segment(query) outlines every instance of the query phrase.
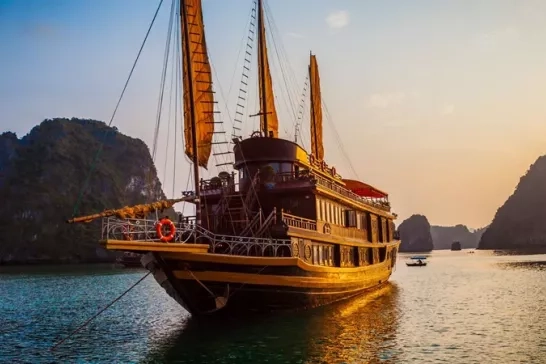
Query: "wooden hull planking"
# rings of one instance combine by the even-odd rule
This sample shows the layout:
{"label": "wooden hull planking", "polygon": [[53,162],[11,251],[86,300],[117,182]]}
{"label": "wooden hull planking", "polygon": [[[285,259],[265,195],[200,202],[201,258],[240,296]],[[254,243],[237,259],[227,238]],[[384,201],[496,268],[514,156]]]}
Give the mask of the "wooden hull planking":
{"label": "wooden hull planking", "polygon": [[[153,273],[155,279],[166,291],[174,299],[193,315],[237,314],[307,309],[324,305],[356,296],[378,287],[387,282],[392,272],[395,256],[390,254],[383,262],[367,266],[347,268],[318,266],[305,263],[302,259],[292,257],[284,258],[251,257],[203,253],[165,252],[150,252],[143,257],[142,265]],[[396,248],[396,244],[386,244]]]}

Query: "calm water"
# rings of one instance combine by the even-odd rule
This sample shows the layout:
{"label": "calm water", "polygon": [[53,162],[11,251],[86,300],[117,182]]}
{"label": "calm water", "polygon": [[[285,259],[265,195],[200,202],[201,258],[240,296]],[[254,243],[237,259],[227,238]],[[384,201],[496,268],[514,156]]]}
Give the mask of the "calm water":
{"label": "calm water", "polygon": [[546,255],[524,256],[493,256],[489,251],[476,253],[441,251],[432,253],[427,267],[407,268],[402,255],[390,284],[368,296],[333,306],[309,311],[302,314],[287,314],[244,321],[229,321],[215,324],[193,320],[149,277],[80,332],[52,352],[48,349],[111,301],[146,273],[141,270],[126,270],[107,267],[41,268],[21,273],[21,268],[4,269],[0,275],[0,362],[13,363],[87,363],[269,363],[411,363],[546,363],[546,265],[521,263],[529,261],[546,262]]}

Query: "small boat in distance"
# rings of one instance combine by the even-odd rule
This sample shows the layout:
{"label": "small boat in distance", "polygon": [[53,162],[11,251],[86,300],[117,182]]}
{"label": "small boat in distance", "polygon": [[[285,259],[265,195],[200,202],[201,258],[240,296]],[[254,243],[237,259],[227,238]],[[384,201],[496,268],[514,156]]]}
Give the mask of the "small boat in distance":
{"label": "small boat in distance", "polygon": [[426,259],[428,259],[424,256],[415,256],[410,258],[411,260],[410,262],[406,262],[406,265],[411,267],[414,266],[419,266],[417,267],[426,266],[427,264]]}

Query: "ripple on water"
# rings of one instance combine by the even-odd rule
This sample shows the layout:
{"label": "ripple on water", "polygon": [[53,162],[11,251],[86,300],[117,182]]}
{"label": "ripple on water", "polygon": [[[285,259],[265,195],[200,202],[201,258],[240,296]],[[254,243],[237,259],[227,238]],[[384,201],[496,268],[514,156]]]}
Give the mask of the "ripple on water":
{"label": "ripple on water", "polygon": [[510,363],[514,362],[541,363],[546,354],[546,345],[543,333],[546,329],[546,283],[545,256],[496,257],[479,252],[471,256],[457,252],[434,252],[426,269],[407,268],[401,258],[390,284],[371,295],[328,307],[297,314],[285,314],[249,320],[231,320],[215,323],[192,319],[149,277],[121,300],[52,353],[48,349],[130,286],[145,273],[137,270],[116,270],[93,267],[86,271],[40,272],[30,274],[6,273],[0,275],[0,335],[0,362],[86,362],[101,363],[124,362],[159,363],[386,363],[418,362],[423,363]]}

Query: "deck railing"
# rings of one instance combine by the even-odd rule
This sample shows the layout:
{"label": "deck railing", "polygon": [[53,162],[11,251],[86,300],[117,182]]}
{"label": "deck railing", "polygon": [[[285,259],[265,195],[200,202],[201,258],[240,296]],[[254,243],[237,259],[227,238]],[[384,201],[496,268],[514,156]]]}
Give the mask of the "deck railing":
{"label": "deck railing", "polygon": [[329,180],[318,175],[314,175],[315,180],[317,185],[327,188],[334,192],[343,196],[377,208],[389,210],[390,209],[390,205],[388,201],[381,199],[360,196],[349,190]]}
{"label": "deck railing", "polygon": [[317,224],[315,220],[313,220],[293,215],[283,212],[282,213],[282,220],[286,225],[297,228],[316,231],[317,229]]}
{"label": "deck railing", "polygon": [[[204,228],[195,224],[195,217],[190,217],[181,222],[174,222],[176,230],[173,240],[164,244],[197,243],[210,244],[210,253],[251,256],[286,257],[292,256],[292,249],[290,239],[280,239],[260,238],[236,236],[215,234]],[[103,219],[102,228],[102,239],[136,241],[161,242],[156,232],[157,221],[144,219],[121,219],[111,217]]]}
{"label": "deck railing", "polygon": [[[390,203],[384,198],[376,198],[360,196],[338,184],[330,180],[310,171],[301,171],[297,175],[293,172],[284,172],[276,174],[266,181],[262,180],[266,188],[271,188],[280,187],[285,183],[292,185],[293,183],[298,182],[318,185],[342,196],[373,207],[388,211],[390,211]],[[201,195],[229,193],[234,193],[239,190],[239,183],[235,182],[234,176],[230,180],[220,180],[217,178],[214,180],[201,180]]]}

